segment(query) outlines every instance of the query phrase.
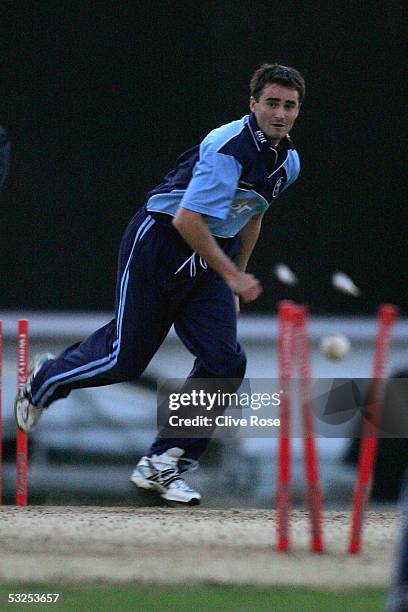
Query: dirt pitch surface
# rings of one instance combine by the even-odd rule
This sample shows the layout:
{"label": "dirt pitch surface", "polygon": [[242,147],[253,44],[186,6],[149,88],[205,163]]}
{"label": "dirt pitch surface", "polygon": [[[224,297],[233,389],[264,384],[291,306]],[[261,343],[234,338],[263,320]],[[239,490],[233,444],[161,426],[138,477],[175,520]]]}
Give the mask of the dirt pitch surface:
{"label": "dirt pitch surface", "polygon": [[392,512],[368,512],[365,525],[363,554],[350,558],[345,552],[350,520],[349,512],[325,512],[326,553],[322,555],[310,554],[307,515],[301,511],[294,512],[292,523],[293,548],[290,554],[275,552],[275,517],[273,510],[139,508],[55,507],[32,506],[25,508],[4,505],[0,510],[0,582],[117,582],[133,581],[144,583],[190,584],[204,582],[261,585],[304,585],[314,587],[349,587],[367,585],[384,586],[389,581],[393,547],[398,525],[397,514]]}

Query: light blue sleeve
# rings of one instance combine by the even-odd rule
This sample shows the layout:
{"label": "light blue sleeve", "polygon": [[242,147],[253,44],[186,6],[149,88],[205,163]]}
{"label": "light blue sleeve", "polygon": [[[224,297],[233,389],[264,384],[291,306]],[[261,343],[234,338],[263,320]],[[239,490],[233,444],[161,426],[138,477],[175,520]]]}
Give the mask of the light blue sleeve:
{"label": "light blue sleeve", "polygon": [[232,155],[228,155],[215,150],[211,144],[204,141],[200,148],[200,156],[194,168],[192,177],[182,198],[180,206],[187,209],[220,219],[226,219],[236,192],[242,168],[241,164]]}
{"label": "light blue sleeve", "polygon": [[287,180],[282,192],[288,188],[292,183],[296,181],[299,175],[300,171],[300,161],[299,156],[296,150],[290,150],[287,159],[284,164],[284,166],[287,176]]}

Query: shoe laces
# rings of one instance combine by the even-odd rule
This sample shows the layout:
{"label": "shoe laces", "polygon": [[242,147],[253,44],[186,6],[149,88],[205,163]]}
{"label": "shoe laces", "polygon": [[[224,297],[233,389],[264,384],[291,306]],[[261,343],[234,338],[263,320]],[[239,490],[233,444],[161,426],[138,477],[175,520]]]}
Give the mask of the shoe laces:
{"label": "shoe laces", "polygon": [[[158,482],[164,486],[186,490],[192,490],[180,475],[181,471],[186,471],[190,469],[189,466],[182,470],[179,469],[178,464],[179,459],[176,458],[162,461],[158,460],[153,461],[149,458],[148,460],[149,466],[156,478]],[[184,459],[183,461],[190,463],[197,463],[192,460]]]}

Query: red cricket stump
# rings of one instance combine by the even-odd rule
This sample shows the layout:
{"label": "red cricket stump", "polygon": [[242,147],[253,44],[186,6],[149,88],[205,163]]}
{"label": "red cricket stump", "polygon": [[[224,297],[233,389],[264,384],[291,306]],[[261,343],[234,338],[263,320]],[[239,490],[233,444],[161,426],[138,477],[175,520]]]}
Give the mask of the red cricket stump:
{"label": "red cricket stump", "polygon": [[320,483],[318,457],[315,443],[310,385],[311,370],[310,361],[310,344],[308,334],[308,310],[306,306],[297,306],[295,313],[296,339],[296,346],[298,353],[300,381],[301,386],[300,391],[304,439],[304,457],[306,488],[306,503],[309,515],[311,535],[311,552],[322,553],[324,549],[322,527],[323,522],[322,515],[322,496]]}
{"label": "red cricket stump", "polygon": [[349,545],[349,554],[357,554],[361,551],[362,543],[362,531],[365,509],[368,504],[370,495],[378,444],[378,428],[380,424],[381,409],[380,396],[380,381],[384,378],[385,370],[390,344],[391,330],[398,314],[397,308],[392,305],[386,304],[379,307],[378,312],[378,329],[375,347],[375,352],[371,387],[368,399],[369,413],[365,415],[358,459],[357,474],[354,494]]}
{"label": "red cricket stump", "polygon": [[279,376],[281,387],[280,420],[280,435],[278,443],[278,463],[276,509],[277,543],[277,550],[283,552],[288,550],[290,546],[290,540],[289,527],[291,507],[291,455],[290,432],[290,384],[292,376],[292,367],[294,343],[293,316],[294,304],[289,301],[283,301],[279,303],[278,316],[278,360]]}
{"label": "red cricket stump", "polygon": [[0,506],[2,503],[2,474],[3,470],[2,459],[2,373],[3,351],[3,333],[2,322],[0,319]]}
{"label": "red cricket stump", "polygon": [[[17,440],[16,451],[16,506],[27,506],[27,479],[28,457],[28,447],[27,434],[23,432],[17,426],[16,433]],[[18,389],[23,388],[27,380],[28,366],[28,351],[29,347],[28,324],[28,319],[19,319],[18,324],[17,364],[17,381]]]}

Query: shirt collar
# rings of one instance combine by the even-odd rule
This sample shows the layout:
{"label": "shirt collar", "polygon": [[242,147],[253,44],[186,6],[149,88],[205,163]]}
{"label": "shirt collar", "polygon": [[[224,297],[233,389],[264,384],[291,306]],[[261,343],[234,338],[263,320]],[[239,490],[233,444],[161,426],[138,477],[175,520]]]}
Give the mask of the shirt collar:
{"label": "shirt collar", "polygon": [[[255,114],[251,113],[248,117],[248,123],[249,129],[254,140],[256,146],[259,151],[271,150],[271,146],[268,141],[263,131],[259,127],[256,120]],[[291,139],[287,134],[280,142],[277,149],[282,149],[286,150],[295,148]]]}

